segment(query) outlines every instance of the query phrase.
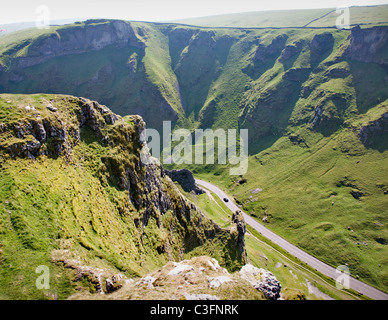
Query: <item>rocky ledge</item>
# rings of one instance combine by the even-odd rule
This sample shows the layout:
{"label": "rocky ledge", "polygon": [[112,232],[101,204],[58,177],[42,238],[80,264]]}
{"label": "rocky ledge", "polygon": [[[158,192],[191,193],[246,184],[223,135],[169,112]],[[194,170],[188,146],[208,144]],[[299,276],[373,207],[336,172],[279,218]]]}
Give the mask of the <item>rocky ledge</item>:
{"label": "rocky ledge", "polygon": [[382,114],[380,118],[379,118],[374,121],[369,122],[367,125],[361,127],[358,133],[358,136],[360,140],[365,146],[369,146],[373,145],[376,140],[377,139],[385,135],[386,136],[388,132],[388,112]]}
{"label": "rocky ledge", "polygon": [[164,169],[165,174],[170,177],[172,181],[174,181],[178,182],[181,187],[182,187],[184,191],[189,192],[193,192],[196,194],[200,194],[204,193],[204,190],[198,186],[195,182],[195,180],[191,171],[187,169],[173,170],[168,170]]}
{"label": "rocky ledge", "polygon": [[[115,200],[116,217],[125,216],[131,221],[127,228],[131,228],[128,242],[133,241],[137,251],[127,259],[139,266],[131,267],[134,273],[142,274],[142,261],[138,260],[137,253],[148,252],[151,256],[155,255],[161,261],[181,261],[185,254],[203,254],[209,252],[216,252],[215,257],[231,271],[235,271],[247,262],[243,240],[245,231],[238,218],[231,228],[222,228],[210,219],[180,193],[178,189],[165,173],[161,164],[155,161],[143,161],[145,156],[149,160],[151,156],[144,140],[145,123],[141,117],[136,115],[123,117],[114,114],[105,106],[87,99],[60,95],[0,95],[0,151],[3,161],[19,163],[35,162],[44,164],[54,160],[62,161],[65,165],[82,167],[97,178],[102,188],[106,186],[113,187],[124,195],[122,200]],[[57,257],[54,262],[77,271],[81,278],[85,276],[98,285],[97,291],[101,291],[102,286],[95,274],[97,269],[83,269],[76,263],[70,262],[75,259]],[[107,285],[108,291],[116,286],[111,276]],[[84,161],[87,157],[94,159],[91,167]],[[96,146],[100,151],[94,154],[89,144]],[[88,265],[88,261],[81,264]]]}
{"label": "rocky ledge", "polygon": [[[141,278],[135,279],[122,279],[120,288],[114,292],[99,298],[110,299],[126,299],[130,300],[134,299],[171,300],[206,300],[243,299],[274,300],[281,299],[281,285],[274,275],[268,271],[254,266],[250,264],[245,265],[238,271],[230,274],[225,268],[221,267],[217,260],[208,256],[200,256],[179,262],[170,262],[158,270]],[[77,294],[70,299],[84,299],[85,295]]]}

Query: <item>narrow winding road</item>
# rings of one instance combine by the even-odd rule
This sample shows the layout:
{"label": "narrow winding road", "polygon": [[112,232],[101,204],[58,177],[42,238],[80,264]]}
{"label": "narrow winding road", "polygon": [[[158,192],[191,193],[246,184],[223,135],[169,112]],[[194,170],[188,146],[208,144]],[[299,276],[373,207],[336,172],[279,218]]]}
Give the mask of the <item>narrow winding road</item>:
{"label": "narrow winding road", "polygon": [[[281,247],[292,255],[304,262],[323,274],[335,280],[340,276],[340,273],[334,268],[326,264],[290,243],[264,226],[248,215],[239,208],[235,204],[227,194],[217,187],[210,183],[199,179],[195,179],[197,184],[210,190],[222,199],[226,198],[230,200],[224,203],[233,213],[237,210],[242,211],[246,223],[248,224],[260,233],[265,237]],[[375,300],[388,300],[388,295],[381,291],[354,278],[350,277],[349,282],[349,287]]]}

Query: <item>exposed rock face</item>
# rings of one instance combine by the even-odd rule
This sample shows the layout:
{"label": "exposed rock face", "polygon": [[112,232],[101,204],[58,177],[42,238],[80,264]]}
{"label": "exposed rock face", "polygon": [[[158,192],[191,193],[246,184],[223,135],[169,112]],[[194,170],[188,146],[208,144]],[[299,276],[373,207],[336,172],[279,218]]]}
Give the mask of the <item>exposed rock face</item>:
{"label": "exposed rock face", "polygon": [[212,289],[216,289],[222,285],[224,283],[233,282],[233,281],[230,277],[226,276],[218,276],[216,277],[209,277],[208,279],[209,283],[209,287]]}
{"label": "exposed rock face", "polygon": [[386,50],[388,42],[388,28],[383,26],[372,27],[374,28],[362,29],[359,27],[352,28],[350,39],[350,45],[345,53],[346,56],[354,60],[364,62],[373,62],[378,64],[387,65],[388,61],[385,54],[377,54]]}
{"label": "exposed rock face", "polygon": [[267,46],[262,45],[264,44],[259,44],[258,48],[255,53],[254,60],[258,60],[262,62],[268,61],[267,60],[277,56],[281,53],[284,47],[288,37],[285,35],[280,35],[278,36],[272,40],[271,44]]}
{"label": "exposed rock face", "polygon": [[88,280],[91,285],[95,288],[96,292],[101,294],[113,292],[121,288],[124,284],[133,281],[122,274],[113,274],[109,271],[105,269],[99,268],[83,265],[81,261],[72,257],[70,252],[66,250],[56,250],[52,252],[52,260],[57,264],[62,264],[66,268],[71,269],[76,271],[76,276],[75,281],[78,281],[84,278]]}
{"label": "exposed rock face", "polygon": [[236,227],[237,231],[237,239],[236,243],[238,250],[239,254],[246,257],[247,255],[245,247],[245,242],[246,224],[242,214],[241,211],[236,211],[232,216],[232,220]]}
{"label": "exposed rock face", "polygon": [[283,50],[279,59],[279,61],[283,63],[295,56],[295,55],[299,53],[302,48],[302,42],[296,42],[298,43],[287,45]]}
{"label": "exposed rock face", "polygon": [[[0,73],[0,92],[47,93],[82,95],[110,106],[115,113],[122,115],[137,114],[143,117],[147,122],[148,127],[158,130],[162,128],[162,120],[177,121],[180,107],[158,85],[158,79],[153,79],[148,75],[154,71],[154,66],[142,58],[146,55],[146,48],[156,44],[147,43],[150,33],[156,31],[151,27],[125,21],[100,19],[102,20],[89,20],[68,26],[52,27],[48,33],[31,38],[26,37],[17,43],[10,43],[5,50],[1,52],[1,56],[11,58],[5,62],[1,62]],[[18,89],[21,85],[25,89]]]}
{"label": "exposed rock face", "polygon": [[304,82],[308,77],[310,70],[310,68],[292,68],[288,70],[287,71],[283,76],[283,79],[293,81],[300,82]]}
{"label": "exposed rock face", "polygon": [[[267,286],[263,289],[257,290],[258,280],[252,282],[246,278],[248,266],[244,266],[240,272],[229,273],[226,269],[220,267],[217,260],[208,256],[199,256],[179,262],[169,262],[158,270],[133,281],[125,280],[122,287],[108,295],[103,297],[107,299],[137,299],[170,300],[212,300],[229,299],[238,300],[269,299],[264,296],[263,291],[269,290],[269,281],[266,277],[261,283],[265,282]],[[267,276],[268,271],[250,266],[255,270],[262,270],[260,274],[264,277]],[[71,297],[75,299],[78,297]]]}
{"label": "exposed rock face", "polygon": [[[41,155],[48,155],[52,157],[58,157],[62,155],[68,157],[72,151],[72,148],[79,142],[81,129],[85,126],[91,127],[102,140],[106,139],[101,130],[112,124],[119,118],[105,107],[95,102],[81,98],[78,102],[80,107],[78,117],[78,122],[70,123],[65,124],[64,119],[54,113],[52,114],[43,114],[34,108],[32,115],[32,119],[25,120],[21,120],[3,127],[2,131],[13,132],[14,137],[21,141],[13,143],[0,144],[0,148],[6,149],[12,157],[25,157],[33,159]],[[56,110],[55,106],[48,104],[47,108],[51,111]]]}
{"label": "exposed rock face", "polygon": [[358,136],[360,140],[365,146],[369,146],[373,144],[375,141],[376,137],[382,136],[383,135],[387,135],[388,131],[388,113],[384,113],[380,118],[376,120],[371,122],[367,125],[363,126],[359,131]]}
{"label": "exposed rock face", "polygon": [[123,21],[112,21],[107,28],[105,24],[93,24],[94,20],[88,20],[85,27],[77,27],[70,31],[66,29],[60,29],[54,34],[47,37],[43,37],[37,41],[35,41],[29,49],[29,55],[26,57],[19,57],[14,60],[14,67],[22,69],[42,63],[56,57],[71,54],[81,53],[99,50],[110,45],[114,45],[121,47],[128,45],[134,46],[144,50],[145,46],[143,42],[138,38],[130,23]]}
{"label": "exposed rock face", "polygon": [[203,189],[202,189],[196,185],[195,180],[191,171],[187,169],[182,169],[178,170],[164,170],[165,174],[169,176],[172,180],[178,182],[186,192],[190,192],[192,191],[197,194],[200,194],[204,193]]}
{"label": "exposed rock face", "polygon": [[280,298],[281,284],[272,273],[266,270],[259,268],[255,267],[250,264],[248,264],[241,268],[240,272],[241,278],[245,279],[251,283],[256,289],[263,292],[266,298],[271,300],[275,300]]}
{"label": "exposed rock face", "polygon": [[310,44],[311,53],[312,57],[317,56],[319,56],[328,51],[331,50],[334,44],[334,38],[332,34],[330,33],[322,33],[324,34],[319,34],[315,35]]}
{"label": "exposed rock face", "polygon": [[[14,107],[19,109],[22,115],[14,121],[9,121],[0,125],[0,152],[5,156],[12,158],[28,158],[35,160],[43,156],[54,158],[64,157],[70,165],[76,161],[75,148],[90,138],[106,151],[97,160],[98,165],[91,173],[99,179],[102,186],[110,185],[123,192],[129,198],[117,206],[118,214],[129,215],[136,228],[133,232],[140,236],[133,241],[141,248],[144,236],[155,237],[150,249],[157,255],[164,255],[168,260],[181,259],[185,252],[189,252],[200,246],[223,246],[221,261],[228,262],[228,266],[235,269],[246,263],[246,257],[240,254],[241,238],[234,229],[223,229],[207,217],[181,194],[169,177],[165,175],[162,166],[156,162],[143,163],[140,153],[144,152],[146,157],[150,157],[144,139],[145,123],[140,116],[127,116],[125,119],[114,114],[106,107],[88,99],[65,96],[55,96],[49,104],[58,109],[54,113],[45,106],[27,110],[22,106]],[[108,284],[108,288],[116,288],[112,279]],[[89,154],[83,154],[86,158]]]}

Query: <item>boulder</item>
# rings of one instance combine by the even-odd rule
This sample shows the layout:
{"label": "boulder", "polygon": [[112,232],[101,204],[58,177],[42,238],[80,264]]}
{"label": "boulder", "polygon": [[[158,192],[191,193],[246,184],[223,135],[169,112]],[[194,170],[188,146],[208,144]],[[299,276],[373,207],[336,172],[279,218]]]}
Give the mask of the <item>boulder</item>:
{"label": "boulder", "polygon": [[216,277],[210,277],[208,278],[209,286],[211,289],[215,289],[219,287],[224,283],[231,282],[233,281],[230,277],[226,276],[220,276]]}
{"label": "boulder", "polygon": [[155,278],[151,276],[147,276],[142,278],[141,278],[137,284],[137,285],[142,287],[146,289],[153,289],[154,287],[153,283],[155,282],[156,278]]}
{"label": "boulder", "polygon": [[169,271],[168,275],[173,276],[178,275],[184,272],[193,270],[193,267],[189,265],[180,263],[176,263],[175,266],[175,268]]}
{"label": "boulder", "polygon": [[272,273],[268,271],[261,268],[258,268],[250,264],[247,264],[241,268],[240,272],[240,276],[244,279],[248,281],[252,286],[258,290],[263,292],[266,298],[272,300],[276,300],[280,298],[281,284]]}
{"label": "boulder", "polygon": [[201,194],[204,193],[203,189],[197,186],[194,178],[192,172],[187,169],[175,170],[171,170],[171,171],[164,169],[164,173],[171,178],[171,180],[178,182],[182,187],[184,191],[189,192],[193,191],[193,192],[197,194]]}
{"label": "boulder", "polygon": [[48,104],[47,107],[47,109],[53,112],[57,112],[58,109],[51,104]]}
{"label": "boulder", "polygon": [[183,293],[184,296],[186,300],[220,300],[218,296],[207,294],[195,294]]}

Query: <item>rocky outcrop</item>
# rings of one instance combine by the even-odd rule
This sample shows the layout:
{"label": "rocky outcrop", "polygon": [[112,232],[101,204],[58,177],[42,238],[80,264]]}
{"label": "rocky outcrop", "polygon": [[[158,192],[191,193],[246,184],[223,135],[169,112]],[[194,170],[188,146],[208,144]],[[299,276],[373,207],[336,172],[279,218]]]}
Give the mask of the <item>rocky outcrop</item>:
{"label": "rocky outcrop", "polygon": [[388,65],[388,59],[385,53],[388,43],[388,27],[384,26],[379,26],[371,28],[363,29],[362,30],[359,26],[352,28],[350,39],[350,44],[345,53],[345,57],[358,61],[365,62],[371,62],[376,63],[382,65]]}
{"label": "rocky outcrop", "polygon": [[381,117],[374,121],[368,123],[368,124],[361,127],[358,133],[358,136],[360,140],[365,146],[369,146],[373,145],[376,140],[377,137],[380,137],[384,135],[386,136],[388,132],[388,111],[381,116]]}
{"label": "rocky outcrop", "polygon": [[221,267],[216,259],[209,256],[199,256],[179,262],[169,262],[158,270],[148,274],[138,279],[125,280],[121,288],[103,297],[107,299],[135,299],[170,300],[209,300],[232,299],[232,300],[275,299],[279,298],[280,284],[272,274],[265,270],[257,268],[251,265],[245,265],[239,272],[229,273],[226,269]]}
{"label": "rocky outcrop", "polygon": [[82,280],[87,280],[94,289],[96,293],[104,294],[113,292],[121,288],[124,284],[133,282],[133,280],[128,278],[124,275],[120,273],[114,274],[109,270],[102,268],[98,268],[86,265],[83,264],[80,260],[73,257],[69,251],[65,250],[54,250],[51,255],[51,258],[53,262],[64,267],[75,271],[75,276],[74,281],[76,283]]}
{"label": "rocky outcrop", "polygon": [[308,77],[310,73],[311,69],[309,68],[292,68],[288,70],[287,70],[282,77],[285,80],[300,82],[301,83],[305,81]]}
{"label": "rocky outcrop", "polygon": [[272,41],[268,46],[266,46],[260,43],[259,44],[254,56],[254,60],[258,60],[262,62],[265,62],[270,59],[276,58],[282,51],[283,50],[288,37],[285,35],[280,35],[275,38]]}
{"label": "rocky outcrop", "polygon": [[195,182],[195,180],[191,171],[187,169],[173,170],[167,170],[165,169],[164,171],[166,175],[170,177],[172,181],[174,181],[178,182],[181,187],[182,187],[184,191],[188,192],[192,192],[192,191],[196,194],[200,194],[204,193],[203,189],[199,187],[198,186]]}
{"label": "rocky outcrop", "polygon": [[279,59],[280,62],[283,63],[289,60],[293,57],[294,57],[301,51],[303,44],[304,43],[300,41],[295,43],[287,45],[283,50]]}
{"label": "rocky outcrop", "polygon": [[[80,157],[96,157],[82,151],[80,156],[78,151],[90,143],[97,143],[102,152],[95,159],[95,165],[90,173],[100,180],[101,188],[114,186],[127,199],[115,200],[117,215],[130,216],[133,230],[129,232],[136,234],[132,240],[140,251],[145,246],[156,255],[161,255],[170,260],[183,258],[184,254],[202,246],[211,250],[222,247],[221,253],[218,258],[232,270],[246,263],[246,255],[240,254],[242,239],[235,227],[228,229],[220,227],[206,216],[192,203],[185,198],[164,171],[160,163],[151,161],[144,162],[141,154],[150,159],[144,138],[145,123],[141,117],[136,115],[123,118],[114,114],[105,106],[87,99],[68,96],[44,96],[37,106],[28,105],[28,111],[25,105],[14,106],[14,101],[9,101],[13,108],[18,108],[19,118],[0,124],[0,152],[4,158],[28,158],[34,160],[44,161],[46,157],[57,159],[65,158],[68,165],[84,166]],[[115,288],[112,278],[108,284],[108,288]],[[150,244],[148,237],[154,239]],[[39,101],[35,97],[30,100]]]}
{"label": "rocky outcrop", "polygon": [[326,52],[327,52],[332,50],[334,43],[334,38],[332,34],[330,33],[322,33],[324,34],[319,34],[315,35],[310,44],[311,55],[312,59],[319,59],[317,58]]}
{"label": "rocky outcrop", "polygon": [[1,127],[0,132],[8,132],[14,137],[0,143],[0,148],[6,149],[13,158],[18,157],[25,157],[33,159],[41,155],[47,155],[55,158],[63,155],[68,158],[74,146],[79,142],[81,130],[85,126],[89,126],[103,141],[108,140],[101,131],[108,126],[113,124],[119,118],[105,107],[93,101],[81,98],[76,102],[79,104],[78,117],[77,121],[69,122],[56,113],[57,109],[54,102],[47,103],[47,109],[51,112],[39,111],[33,106],[28,105],[24,108],[27,116],[28,117]]}
{"label": "rocky outcrop", "polygon": [[109,21],[109,23],[95,23],[101,20],[87,20],[84,25],[76,26],[70,29],[64,28],[59,28],[56,32],[41,37],[35,41],[29,46],[28,55],[24,57],[18,57],[13,60],[13,68],[21,69],[37,65],[56,57],[71,54],[77,54],[87,52],[100,50],[108,46],[113,45],[120,47],[128,45],[137,47],[144,50],[146,45],[140,40],[132,26],[129,22],[121,21]]}
{"label": "rocky outcrop", "polygon": [[241,268],[240,273],[241,277],[249,282],[252,286],[258,290],[263,292],[266,298],[270,300],[276,300],[280,298],[281,284],[272,273],[264,269],[255,267],[250,264],[248,264]]}
{"label": "rocky outcrop", "polygon": [[237,236],[236,245],[238,249],[239,254],[242,256],[247,257],[246,249],[245,246],[245,242],[246,224],[243,215],[241,211],[237,211],[233,213],[232,217],[232,221],[235,225],[237,232]]}

